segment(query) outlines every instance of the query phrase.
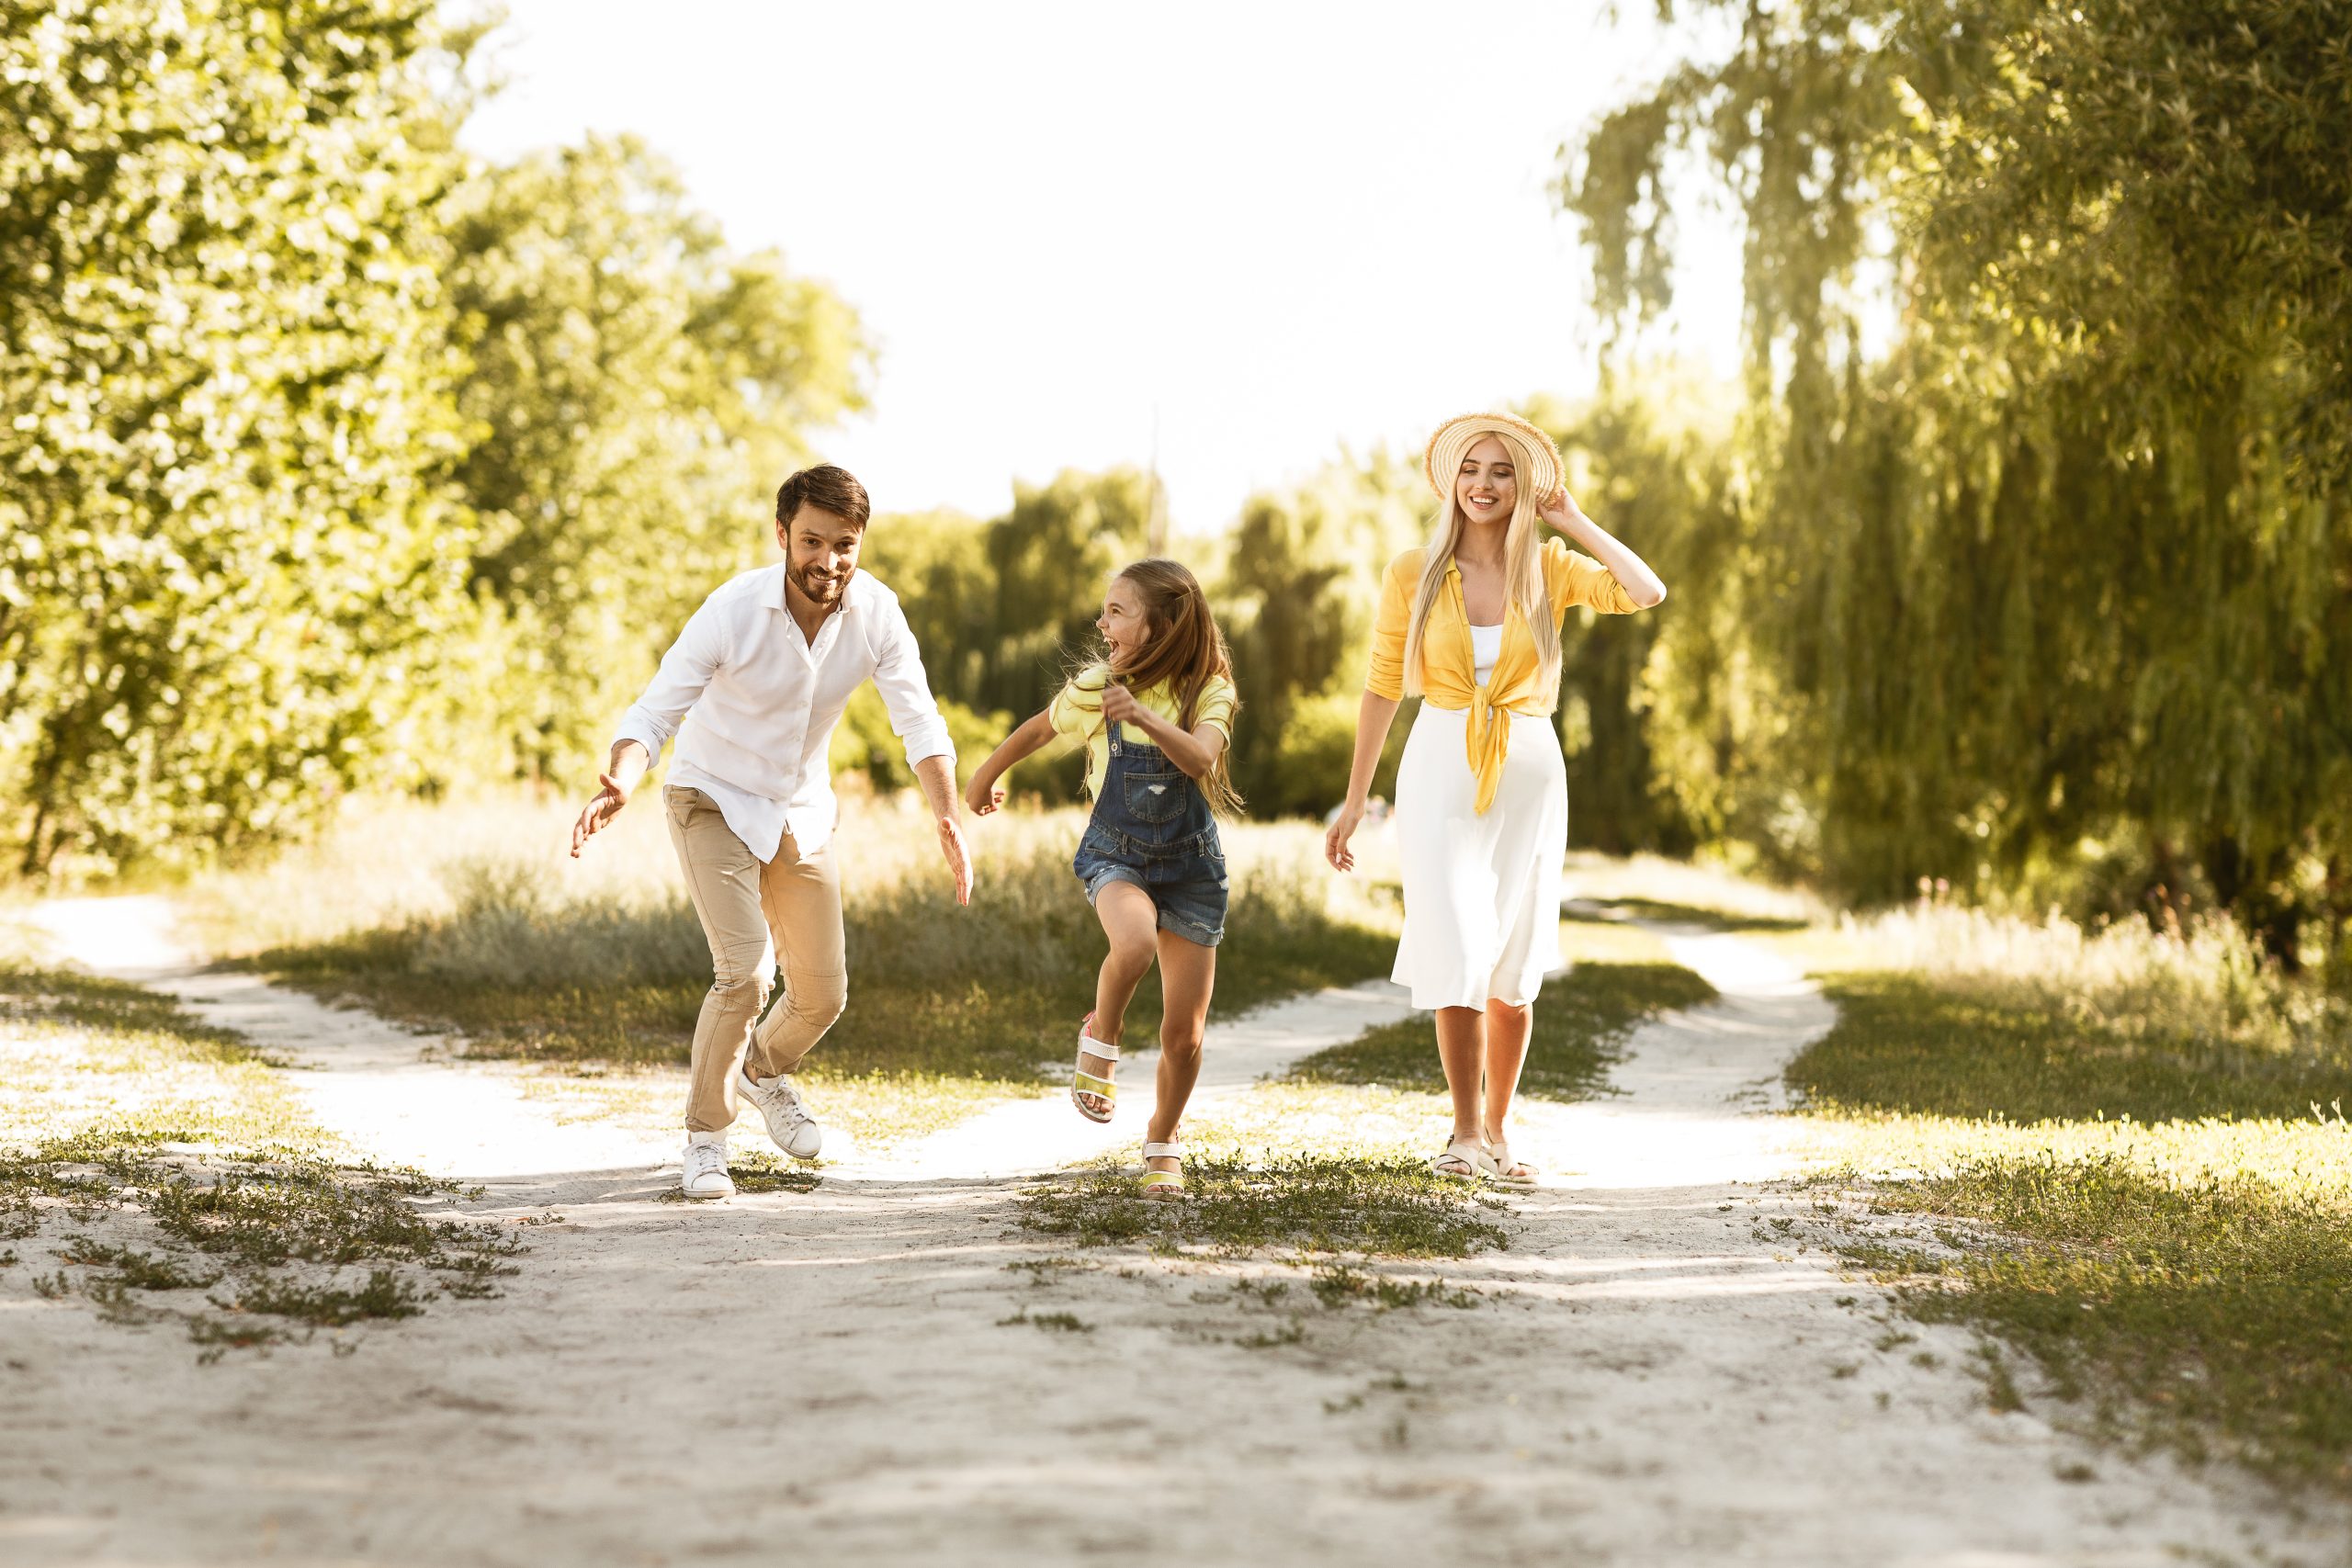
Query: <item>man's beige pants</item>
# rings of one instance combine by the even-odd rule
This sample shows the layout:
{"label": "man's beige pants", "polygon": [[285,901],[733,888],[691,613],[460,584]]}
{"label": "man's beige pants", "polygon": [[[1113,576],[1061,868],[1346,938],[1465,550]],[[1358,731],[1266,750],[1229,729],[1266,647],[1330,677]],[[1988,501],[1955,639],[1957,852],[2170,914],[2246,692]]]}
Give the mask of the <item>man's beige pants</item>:
{"label": "man's beige pants", "polygon": [[[838,872],[831,844],[804,855],[791,833],[784,834],[774,859],[763,865],[729,829],[717,805],[698,790],[670,785],[662,791],[669,825],[692,900],[711,949],[716,979],[700,1010],[693,1047],[686,1126],[690,1132],[722,1132],[733,1125],[738,1107],[736,1078],[741,1067],[762,1078],[794,1070],[842,1010],[846,996],[844,938]],[[763,1021],[774,969],[770,947],[784,967],[785,995]]]}

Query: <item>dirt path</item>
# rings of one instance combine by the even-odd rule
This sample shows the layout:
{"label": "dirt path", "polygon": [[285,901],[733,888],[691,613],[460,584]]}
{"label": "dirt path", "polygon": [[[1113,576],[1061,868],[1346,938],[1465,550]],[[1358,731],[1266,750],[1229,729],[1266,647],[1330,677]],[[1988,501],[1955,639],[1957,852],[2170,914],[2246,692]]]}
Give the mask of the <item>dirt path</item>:
{"label": "dirt path", "polygon": [[[440,1303],[422,1320],[349,1338],[349,1358],[311,1345],[201,1368],[177,1337],[97,1325],[85,1303],[35,1300],[18,1270],[0,1275],[0,1555],[23,1563],[1068,1562],[1146,1557],[1157,1563],[2098,1564],[2344,1562],[2352,1524],[2340,1510],[2296,1516],[2243,1481],[2099,1450],[2044,1422],[2058,1407],[2028,1387],[2031,1415],[1988,1411],[1962,1331],[1905,1326],[1919,1338],[1885,1352],[1880,1298],[1768,1224],[1805,1215],[1804,1201],[1742,1185],[1787,1168],[1776,1069],[1830,1014],[1800,979],[1736,938],[1671,933],[1676,957],[1713,978],[1724,999],[1641,1030],[1607,1100],[1532,1116],[1521,1143],[1561,1177],[1516,1203],[1511,1248],[1442,1269],[1487,1293],[1476,1310],[1323,1311],[1298,1284],[1271,1304],[1231,1287],[1261,1265],[1207,1266],[1116,1253],[1073,1270],[1013,1224],[1014,1169],[1040,1149],[1018,1106],[909,1151],[895,1179],[836,1169],[818,1190],[692,1208],[656,1201],[672,1177],[643,1164],[595,1167],[586,1130],[478,1098],[469,1069],[398,1057],[352,1071],[378,1094],[414,1096],[402,1113],[311,1089],[323,1116],[389,1160],[459,1159],[467,1147],[537,1150],[547,1170],[502,1177],[492,1203],[515,1211],[560,1204],[502,1301]],[[201,1003],[323,1056],[382,1044],[364,1017],[286,1011],[271,993],[232,987]],[[1317,1019],[1333,1028],[1394,1002],[1344,992],[1266,1034],[1270,1063]],[[432,1105],[456,1128],[529,1115],[548,1124],[446,1134]],[[1046,1314],[1070,1314],[1084,1331],[1041,1330]]]}

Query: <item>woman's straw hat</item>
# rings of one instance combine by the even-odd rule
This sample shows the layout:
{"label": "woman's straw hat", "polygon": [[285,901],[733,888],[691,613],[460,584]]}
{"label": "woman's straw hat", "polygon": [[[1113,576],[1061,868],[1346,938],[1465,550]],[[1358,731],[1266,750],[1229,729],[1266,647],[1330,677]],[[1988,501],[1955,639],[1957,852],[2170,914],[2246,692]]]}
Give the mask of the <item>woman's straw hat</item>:
{"label": "woman's straw hat", "polygon": [[1425,452],[1425,475],[1433,491],[1442,499],[1452,494],[1452,477],[1459,471],[1464,454],[1482,436],[1492,433],[1509,437],[1525,449],[1528,470],[1517,476],[1520,488],[1541,503],[1563,485],[1563,465],[1551,437],[1530,422],[1504,412],[1476,412],[1457,416],[1443,423],[1430,438]]}

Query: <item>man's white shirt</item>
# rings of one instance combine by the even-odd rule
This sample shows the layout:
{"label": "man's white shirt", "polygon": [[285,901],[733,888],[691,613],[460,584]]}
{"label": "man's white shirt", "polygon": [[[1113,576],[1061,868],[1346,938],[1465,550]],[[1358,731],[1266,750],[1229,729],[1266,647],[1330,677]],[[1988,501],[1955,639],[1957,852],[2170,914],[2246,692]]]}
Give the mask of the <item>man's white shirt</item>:
{"label": "man's white shirt", "polygon": [[845,586],[842,608],[826,618],[812,646],[786,607],[785,565],[742,573],[715,591],[689,620],[642,696],[625,716],[615,739],[637,740],[657,762],[666,740],[677,739],[668,784],[701,790],[718,805],[728,826],[763,863],[773,860],[785,831],[807,852],[823,846],[839,815],[827,760],[831,736],[853,693],[869,677],[876,682],[910,767],[933,756],[955,757],[948,730],[931,693],[914,637],[895,594],[860,569]]}

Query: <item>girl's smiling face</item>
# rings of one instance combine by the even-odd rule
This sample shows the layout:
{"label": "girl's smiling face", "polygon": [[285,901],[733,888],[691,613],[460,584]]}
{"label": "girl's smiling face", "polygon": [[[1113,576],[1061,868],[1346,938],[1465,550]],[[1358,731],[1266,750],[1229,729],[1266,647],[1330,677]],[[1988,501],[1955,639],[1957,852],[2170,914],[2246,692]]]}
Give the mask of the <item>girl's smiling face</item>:
{"label": "girl's smiling face", "polygon": [[1455,499],[1464,515],[1474,523],[1508,523],[1516,505],[1516,470],[1507,446],[1497,436],[1488,434],[1471,446],[1464,454],[1456,479]]}
{"label": "girl's smiling face", "polygon": [[1149,628],[1138,591],[1126,578],[1114,578],[1106,590],[1103,608],[1095,625],[1110,649],[1114,665],[1124,663],[1148,642]]}

